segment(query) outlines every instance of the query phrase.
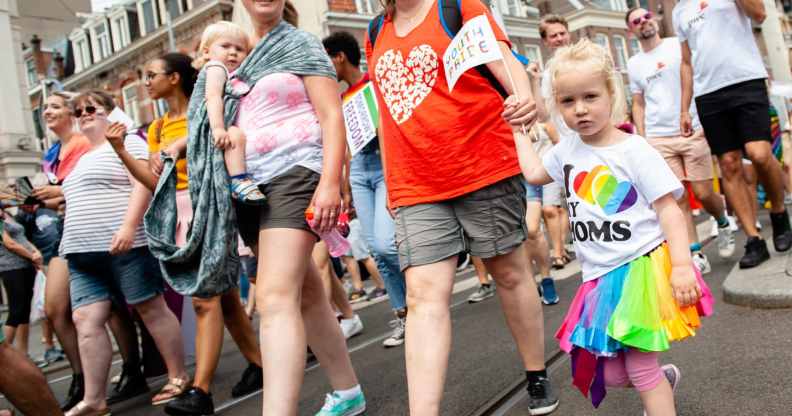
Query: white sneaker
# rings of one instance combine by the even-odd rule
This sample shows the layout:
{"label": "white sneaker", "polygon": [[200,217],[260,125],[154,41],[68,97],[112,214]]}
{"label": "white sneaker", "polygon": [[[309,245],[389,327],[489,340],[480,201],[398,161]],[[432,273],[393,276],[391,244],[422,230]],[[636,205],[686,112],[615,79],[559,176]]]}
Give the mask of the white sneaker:
{"label": "white sneaker", "polygon": [[694,264],[699,270],[702,274],[706,274],[711,271],[711,267],[706,255],[699,251],[692,253],[692,260]]}
{"label": "white sneaker", "polygon": [[406,318],[399,318],[397,315],[397,318],[390,322],[390,326],[394,329],[392,335],[384,340],[382,345],[386,348],[390,348],[402,345],[405,341],[405,332]]}
{"label": "white sneaker", "polygon": [[709,221],[711,225],[710,237],[714,238],[718,236],[719,234],[719,227],[717,221],[714,217],[711,216]]}
{"label": "white sneaker", "polygon": [[360,318],[356,313],[353,318],[347,319],[341,319],[340,324],[342,331],[346,339],[348,339],[361,333],[362,333],[364,327]]}
{"label": "white sneaker", "polygon": [[734,216],[727,216],[729,223],[730,229],[735,232],[739,230],[739,228],[737,224],[736,219]]}
{"label": "white sneaker", "polygon": [[735,244],[734,231],[732,231],[730,227],[726,226],[728,227],[718,228],[718,235],[717,239],[718,251],[720,258],[729,258],[734,254],[735,250]]}

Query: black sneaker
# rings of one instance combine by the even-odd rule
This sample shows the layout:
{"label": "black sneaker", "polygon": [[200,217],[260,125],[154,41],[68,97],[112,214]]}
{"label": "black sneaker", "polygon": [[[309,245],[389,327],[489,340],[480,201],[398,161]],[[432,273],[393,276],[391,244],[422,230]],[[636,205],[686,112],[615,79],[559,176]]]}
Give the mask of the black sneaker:
{"label": "black sneaker", "polygon": [[202,416],[214,414],[214,406],[211,394],[205,392],[199,388],[193,387],[180,395],[165,405],[164,412],[169,415],[186,416]]}
{"label": "black sneaker", "polygon": [[144,376],[140,370],[124,368],[122,371],[119,381],[106,401],[108,406],[109,405],[115,404],[149,392],[149,387]]}
{"label": "black sneaker", "polygon": [[765,241],[758,237],[749,237],[745,245],[745,251],[743,256],[739,262],[739,267],[742,269],[752,268],[757,266],[763,262],[769,259],[770,256]]}
{"label": "black sneaker", "polygon": [[770,217],[773,230],[773,239],[774,247],[777,252],[784,252],[788,250],[792,247],[792,230],[790,226],[790,221],[786,210],[781,213],[770,213]]}
{"label": "black sneaker", "polygon": [[83,399],[84,393],[84,379],[82,374],[73,374],[72,379],[67,395],[66,399],[61,403],[61,409],[65,412],[71,409],[79,403]]}
{"label": "black sneaker", "polygon": [[558,398],[553,389],[549,379],[544,377],[539,377],[537,381],[533,382],[528,382],[527,390],[529,395],[528,401],[529,415],[546,415],[552,413],[558,406],[559,402]]}
{"label": "black sneaker", "polygon": [[232,397],[237,398],[254,392],[263,388],[263,372],[262,368],[252,363],[250,363],[243,373],[243,374],[240,380],[232,389]]}

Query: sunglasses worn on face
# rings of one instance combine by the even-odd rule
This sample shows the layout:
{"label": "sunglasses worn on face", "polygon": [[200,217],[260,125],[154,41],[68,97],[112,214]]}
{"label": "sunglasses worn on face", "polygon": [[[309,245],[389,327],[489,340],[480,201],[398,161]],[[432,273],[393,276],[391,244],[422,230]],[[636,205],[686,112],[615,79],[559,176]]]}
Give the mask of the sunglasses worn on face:
{"label": "sunglasses worn on face", "polygon": [[75,109],[74,114],[76,118],[80,118],[83,114],[95,114],[97,110],[97,107],[89,105],[83,108],[79,108]]}
{"label": "sunglasses worn on face", "polygon": [[642,16],[636,18],[631,21],[631,22],[633,26],[637,26],[641,25],[644,21],[649,21],[653,18],[653,14],[650,12],[648,12]]}

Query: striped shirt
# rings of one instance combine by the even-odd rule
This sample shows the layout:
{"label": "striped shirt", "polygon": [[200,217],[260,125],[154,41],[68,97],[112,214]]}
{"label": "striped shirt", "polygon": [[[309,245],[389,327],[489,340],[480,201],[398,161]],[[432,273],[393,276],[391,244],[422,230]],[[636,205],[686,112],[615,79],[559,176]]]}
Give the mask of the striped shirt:
{"label": "striped shirt", "polygon": [[[126,216],[130,196],[133,188],[127,170],[109,143],[104,143],[81,157],[74,169],[63,183],[63,190],[66,202],[64,229],[60,250],[61,256],[73,253],[96,252],[108,252],[114,235],[120,228]],[[125,142],[125,149],[137,160],[147,160],[149,156],[146,142],[135,136],[128,136]],[[143,227],[142,220],[136,231],[133,248],[148,245]]]}

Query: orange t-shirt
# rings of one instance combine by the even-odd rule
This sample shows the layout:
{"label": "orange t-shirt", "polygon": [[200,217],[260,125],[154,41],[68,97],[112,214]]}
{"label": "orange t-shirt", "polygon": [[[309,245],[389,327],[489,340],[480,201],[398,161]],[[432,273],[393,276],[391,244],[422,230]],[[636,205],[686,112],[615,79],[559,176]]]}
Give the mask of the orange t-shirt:
{"label": "orange t-shirt", "polygon": [[[370,76],[376,88],[381,117],[381,138],[385,156],[386,178],[390,201],[394,207],[441,201],[464,195],[520,173],[512,129],[502,117],[503,99],[491,84],[475,69],[471,69],[461,76],[455,86],[453,93],[449,92],[443,65],[443,55],[452,41],[441,25],[437,2],[421,24],[406,36],[397,37],[392,20],[386,17],[372,51],[370,40],[366,40],[366,53]],[[508,40],[480,0],[461,0],[462,22],[487,13],[497,39],[508,44]]]}

